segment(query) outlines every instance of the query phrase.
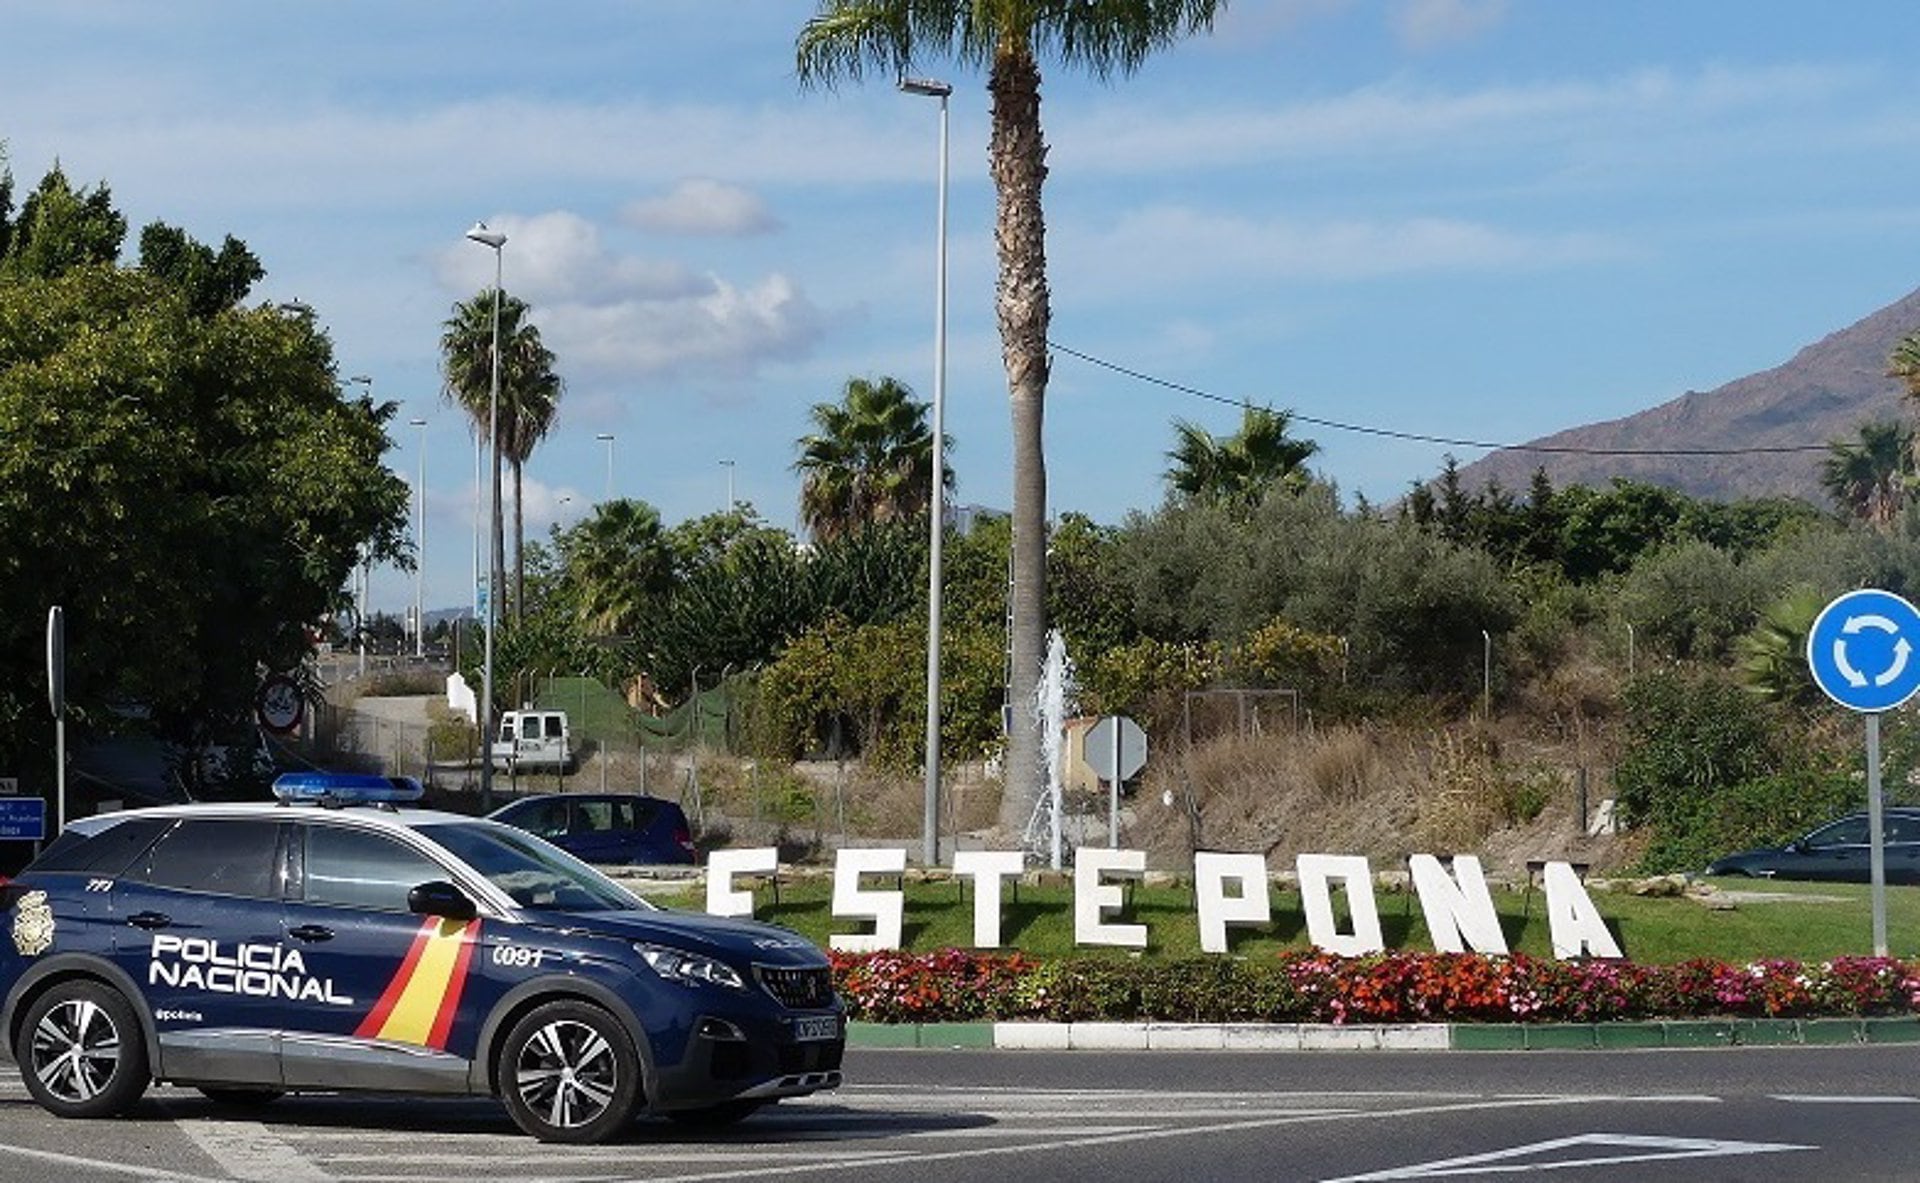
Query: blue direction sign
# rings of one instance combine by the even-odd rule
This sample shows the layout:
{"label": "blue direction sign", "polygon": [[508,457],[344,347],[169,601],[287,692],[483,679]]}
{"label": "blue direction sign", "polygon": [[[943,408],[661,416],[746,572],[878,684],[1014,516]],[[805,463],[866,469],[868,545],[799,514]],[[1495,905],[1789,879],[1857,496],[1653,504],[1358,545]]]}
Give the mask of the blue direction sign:
{"label": "blue direction sign", "polygon": [[0,797],[0,840],[25,840],[40,841],[45,839],[45,799],[38,797]]}
{"label": "blue direction sign", "polygon": [[1879,712],[1897,707],[1920,689],[1920,609],[1901,596],[1878,589],[1861,589],[1838,596],[1822,610],[1809,631],[1807,657],[1815,683],[1837,703],[1859,712]]}

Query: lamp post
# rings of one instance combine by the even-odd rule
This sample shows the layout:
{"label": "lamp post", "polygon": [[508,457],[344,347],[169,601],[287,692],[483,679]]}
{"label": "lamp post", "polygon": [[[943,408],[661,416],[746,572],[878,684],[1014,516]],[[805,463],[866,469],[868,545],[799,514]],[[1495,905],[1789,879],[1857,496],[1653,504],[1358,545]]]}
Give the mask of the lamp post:
{"label": "lamp post", "polygon": [[606,477],[603,501],[611,502],[612,498],[614,463],[614,451],[613,447],[615,436],[611,433],[598,433],[595,438],[606,445]]}
{"label": "lamp post", "polygon": [[484,222],[476,222],[465,237],[493,250],[496,260],[492,324],[492,341],[488,429],[490,493],[488,527],[488,565],[484,633],[482,693],[477,714],[481,747],[480,795],[482,812],[492,811],[492,718],[494,639],[498,597],[497,574],[501,561],[498,421],[501,368],[500,344],[503,250],[507,235],[488,229]]}
{"label": "lamp post", "polygon": [[736,463],[734,459],[722,459],[718,461],[719,465],[725,468],[727,473],[727,496],[725,510],[729,514],[733,512],[735,500],[734,474]]}
{"label": "lamp post", "polygon": [[931,473],[928,626],[926,673],[926,717],[923,855],[926,866],[937,865],[939,857],[940,737],[940,652],[942,596],[942,546],[944,526],[944,395],[946,358],[948,133],[950,83],[926,78],[900,78],[898,88],[905,93],[938,98],[940,115],[936,250],[936,309]]}
{"label": "lamp post", "polygon": [[423,576],[424,568],[425,463],[425,418],[414,418],[409,424],[418,429],[418,478],[416,484],[415,570],[414,607],[415,659],[424,658]]}

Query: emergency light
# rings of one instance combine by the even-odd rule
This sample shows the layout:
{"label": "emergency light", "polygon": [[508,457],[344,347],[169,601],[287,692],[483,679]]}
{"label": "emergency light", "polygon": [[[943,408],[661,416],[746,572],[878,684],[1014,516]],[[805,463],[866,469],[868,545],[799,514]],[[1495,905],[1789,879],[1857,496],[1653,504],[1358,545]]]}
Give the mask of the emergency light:
{"label": "emergency light", "polygon": [[410,777],[389,777],[372,774],[323,772],[285,772],[275,779],[272,788],[275,798],[283,803],[314,803],[330,805],[365,804],[401,804],[415,802],[422,798],[424,791],[419,781]]}

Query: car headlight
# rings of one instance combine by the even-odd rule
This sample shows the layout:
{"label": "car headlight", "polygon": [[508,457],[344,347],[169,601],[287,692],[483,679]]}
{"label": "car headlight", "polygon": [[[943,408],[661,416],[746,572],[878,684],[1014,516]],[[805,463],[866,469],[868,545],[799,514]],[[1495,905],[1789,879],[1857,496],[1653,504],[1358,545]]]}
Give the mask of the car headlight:
{"label": "car headlight", "polygon": [[688,985],[710,984],[743,990],[746,986],[739,974],[731,967],[715,959],[664,946],[636,943],[634,948],[652,969],[664,979]]}

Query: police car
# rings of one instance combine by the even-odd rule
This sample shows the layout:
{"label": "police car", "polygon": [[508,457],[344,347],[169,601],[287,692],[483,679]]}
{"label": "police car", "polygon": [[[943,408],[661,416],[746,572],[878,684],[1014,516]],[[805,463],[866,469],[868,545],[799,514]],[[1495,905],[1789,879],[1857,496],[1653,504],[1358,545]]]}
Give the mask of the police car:
{"label": "police car", "polygon": [[255,1105],[298,1090],[357,1090],[497,1096],[523,1131],[548,1142],[604,1142],[644,1113],[710,1125],[734,1121],[775,1100],[838,1086],[846,1027],[825,956],[807,940],[774,925],[655,908],[537,836],[494,821],[405,807],[421,795],[417,781],[329,774],[288,774],[274,785],[278,803],[165,806],[77,820],[1,893],[0,1032],[34,1099],[60,1117],[93,1117],[128,1112],[154,1080],[198,1087],[215,1101]]}

